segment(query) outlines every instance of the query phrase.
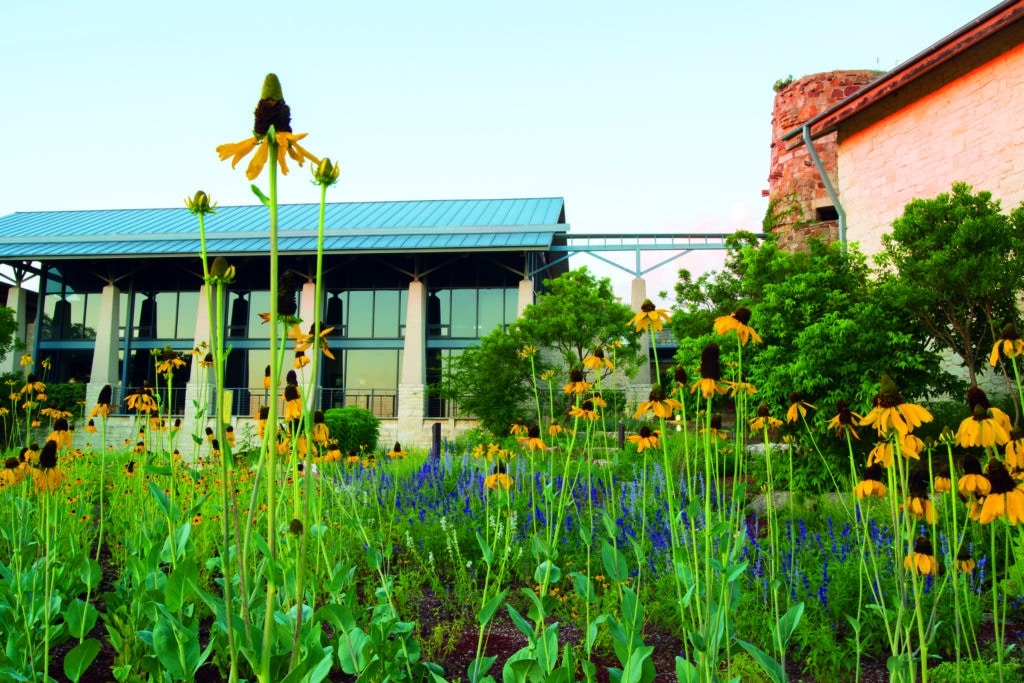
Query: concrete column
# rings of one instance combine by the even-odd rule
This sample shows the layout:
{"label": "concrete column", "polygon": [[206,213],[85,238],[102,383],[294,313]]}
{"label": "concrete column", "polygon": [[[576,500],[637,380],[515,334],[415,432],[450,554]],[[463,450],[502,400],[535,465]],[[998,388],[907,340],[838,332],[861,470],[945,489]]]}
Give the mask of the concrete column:
{"label": "concrete column", "polygon": [[[197,348],[204,343],[210,348],[212,344],[210,318],[207,297],[207,288],[205,284],[200,286],[198,304],[195,318],[193,348]],[[200,367],[198,362],[193,361],[189,381],[210,381],[209,371]]]}
{"label": "concrete column", "polygon": [[[646,397],[649,392],[652,380],[649,360],[642,362],[632,382],[634,389],[638,396]],[[632,280],[631,287],[631,307],[634,312],[639,312],[644,301],[647,297],[645,278],[637,277]],[[640,354],[643,359],[649,359],[650,355],[650,348],[649,335],[646,333],[640,336]]]}
{"label": "concrete column", "polygon": [[[27,293],[25,289],[19,286],[13,286],[8,290],[7,305],[14,313],[16,328],[14,339],[24,344],[28,350],[27,321]],[[23,352],[13,347],[3,363],[3,367],[6,372],[19,374],[23,371],[20,365],[20,357]]]}
{"label": "concrete column", "polygon": [[403,358],[398,393],[398,441],[418,442],[422,439],[425,400],[424,393],[426,380],[425,363],[426,329],[426,311],[427,291],[423,282],[417,279],[410,283],[408,293]]}
{"label": "concrete column", "polygon": [[[315,323],[316,283],[310,281],[303,284],[300,297],[299,312],[299,316],[303,322],[302,327],[305,332]],[[323,310],[321,310],[321,317],[323,314]]]}
{"label": "concrete column", "polygon": [[403,359],[400,384],[425,384],[426,304],[427,294],[425,284],[418,279],[411,282],[409,286],[406,317]]}
{"label": "concrete column", "polygon": [[525,277],[519,284],[518,290],[517,313],[517,318],[521,317],[526,307],[535,302],[533,280]]}
{"label": "concrete column", "polygon": [[92,407],[103,385],[117,386],[120,380],[119,372],[118,355],[121,340],[119,332],[119,317],[120,289],[115,285],[109,284],[102,288],[99,317],[96,328],[96,337],[89,383],[87,387],[87,406]]}

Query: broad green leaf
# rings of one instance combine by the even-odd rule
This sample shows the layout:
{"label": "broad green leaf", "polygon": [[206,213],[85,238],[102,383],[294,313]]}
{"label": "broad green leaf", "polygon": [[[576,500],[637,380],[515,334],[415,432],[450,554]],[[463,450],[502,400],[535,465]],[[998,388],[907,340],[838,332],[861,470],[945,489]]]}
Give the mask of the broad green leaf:
{"label": "broad green leaf", "polygon": [[[88,669],[99,653],[101,644],[99,640],[90,638],[81,642],[65,655],[63,666],[65,675],[72,681],[77,682]],[[22,679],[7,679],[10,680],[26,680]]]}

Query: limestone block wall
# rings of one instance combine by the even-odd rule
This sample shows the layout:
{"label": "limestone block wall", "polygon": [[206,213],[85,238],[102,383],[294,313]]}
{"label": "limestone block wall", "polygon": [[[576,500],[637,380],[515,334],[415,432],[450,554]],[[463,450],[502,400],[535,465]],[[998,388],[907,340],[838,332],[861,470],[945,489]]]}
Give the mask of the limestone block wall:
{"label": "limestone block wall", "polygon": [[869,254],[881,251],[881,235],[889,231],[893,220],[902,214],[905,204],[915,198],[928,198],[950,190],[954,181],[965,181],[977,190],[989,190],[1001,203],[1006,213],[1024,200],[1024,45],[1018,45],[993,58],[979,58],[952,81],[910,103],[895,107],[874,123],[840,139],[838,153],[839,172],[838,187],[847,214],[848,240],[859,242],[862,250]]}

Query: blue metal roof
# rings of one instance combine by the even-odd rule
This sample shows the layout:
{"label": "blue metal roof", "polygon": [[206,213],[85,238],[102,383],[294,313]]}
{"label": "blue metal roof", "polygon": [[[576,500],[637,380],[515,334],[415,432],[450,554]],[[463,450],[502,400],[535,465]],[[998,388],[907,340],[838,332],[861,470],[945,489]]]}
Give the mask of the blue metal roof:
{"label": "blue metal roof", "polygon": [[[336,203],[326,205],[324,249],[330,253],[495,250],[549,250],[555,233],[566,231],[563,198],[452,200]],[[197,219],[184,208],[35,212],[20,212],[0,217],[0,260],[49,260],[96,256],[174,256],[197,255],[200,250]],[[221,207],[205,221],[208,253],[221,255],[269,252],[267,209],[260,205],[250,206]],[[319,204],[291,204],[279,206],[279,250],[292,253],[315,252]]]}

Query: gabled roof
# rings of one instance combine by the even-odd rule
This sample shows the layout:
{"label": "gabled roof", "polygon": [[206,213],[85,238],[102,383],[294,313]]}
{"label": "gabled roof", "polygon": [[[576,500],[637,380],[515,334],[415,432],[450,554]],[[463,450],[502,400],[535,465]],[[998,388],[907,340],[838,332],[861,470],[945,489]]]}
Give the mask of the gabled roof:
{"label": "gabled roof", "polygon": [[816,138],[834,132],[840,124],[864,112],[890,97],[953,59],[991,39],[1001,32],[1024,19],[1024,0],[1006,0],[889,71],[840,102],[783,135],[782,140],[789,140],[799,135],[804,124],[809,126],[812,137]]}
{"label": "gabled roof", "polygon": [[[563,198],[535,198],[529,199],[448,200],[336,203],[326,205],[324,249],[331,253],[354,253],[525,250],[548,250],[556,233],[566,231]],[[91,257],[187,256],[201,253],[197,220],[186,208],[35,212],[20,212],[0,217],[0,260],[49,260]],[[208,254],[228,255],[269,252],[268,213],[263,205],[222,207],[205,221]],[[311,253],[316,251],[319,204],[295,204],[279,206],[279,250],[291,253]]]}

